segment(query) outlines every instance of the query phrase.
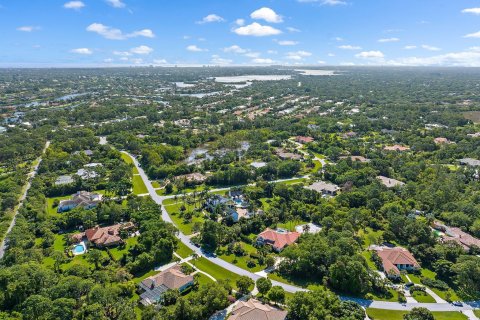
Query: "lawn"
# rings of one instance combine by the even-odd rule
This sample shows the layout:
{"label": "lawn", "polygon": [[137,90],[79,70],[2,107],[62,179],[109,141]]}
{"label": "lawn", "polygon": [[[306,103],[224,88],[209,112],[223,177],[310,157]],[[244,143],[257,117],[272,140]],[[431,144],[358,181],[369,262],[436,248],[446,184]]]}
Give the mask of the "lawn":
{"label": "lawn", "polygon": [[160,188],[161,186],[159,182],[157,181],[152,181],[152,186],[155,188]]}
{"label": "lawn", "polygon": [[195,252],[192,250],[180,241],[178,243],[178,247],[176,251],[176,253],[182,257],[183,258],[185,258],[193,254]]}
{"label": "lawn", "polygon": [[[256,264],[252,269],[247,266],[247,261],[250,260],[249,253],[257,253],[256,248],[251,245],[242,242],[241,245],[245,252],[245,256],[236,256],[233,254],[227,255],[225,251],[226,251],[227,247],[222,247],[218,253],[220,258],[241,268],[253,272],[257,272],[265,269],[266,265],[262,265]],[[257,260],[253,259],[257,263]]]}
{"label": "lawn", "polygon": [[377,268],[374,262],[371,260],[372,252],[368,251],[364,251],[361,253],[364,258],[365,256],[366,262],[367,260],[367,265],[373,270],[377,270]]}
{"label": "lawn", "polygon": [[[367,313],[370,319],[375,320],[403,320],[403,315],[407,313],[406,311],[399,311],[379,309],[368,308]],[[459,312],[432,312],[436,320],[464,320],[468,319],[466,316]]]}
{"label": "lawn", "polygon": [[132,248],[138,242],[138,238],[136,237],[133,237],[129,238],[125,241],[126,243],[125,247],[121,248],[121,246],[120,246],[110,249],[110,252],[115,260],[117,261],[121,260],[124,255],[127,254],[131,247]]}
{"label": "lawn", "polygon": [[46,198],[46,212],[48,216],[54,216],[58,215],[57,211],[57,207],[54,207],[53,204],[55,200],[59,200],[58,201],[70,199],[72,197],[70,195],[62,197]]}
{"label": "lawn", "polygon": [[[447,300],[447,293],[451,294],[450,295],[449,301],[463,300],[458,297],[458,296],[455,291],[451,289],[447,291],[440,290],[435,288],[429,288],[433,291],[444,300]],[[436,275],[435,272],[432,271],[428,269],[423,268],[422,270],[421,268],[421,276],[425,277],[426,278],[435,279]],[[409,277],[412,281],[413,282],[417,284],[421,284],[420,278],[421,277],[415,274],[409,273],[408,275]]]}
{"label": "lawn", "polygon": [[370,293],[369,294],[373,300],[385,301],[396,302],[398,301],[398,292],[391,288],[387,288],[390,294],[388,296],[386,295],[380,295],[374,292]]}
{"label": "lawn", "polygon": [[414,299],[421,303],[434,303],[436,302],[434,298],[429,295],[428,293],[420,291],[414,291],[412,295]]}
{"label": "lawn", "polygon": [[236,281],[240,276],[213,263],[203,257],[191,261],[191,263],[201,270],[209,274],[218,280],[224,280],[231,284],[236,289]]}
{"label": "lawn", "polygon": [[312,167],[312,172],[315,173],[319,172],[322,168],[322,165],[320,161],[316,160],[314,160],[313,162],[315,165],[313,169]]}
{"label": "lawn", "polygon": [[301,287],[305,288],[309,288],[312,286],[316,286],[321,285],[321,281],[316,283],[317,282],[313,281],[308,282],[304,279],[286,278],[276,272],[274,272],[268,274],[268,279],[284,283]]}
{"label": "lawn", "polygon": [[478,317],[480,317],[480,309],[476,309],[475,311],[474,309],[474,314]]}
{"label": "lawn", "polygon": [[144,194],[148,193],[148,190],[142,179],[140,175],[134,175],[132,179],[133,189],[133,193],[136,195],[140,194]]}
{"label": "lawn", "polygon": [[134,283],[137,284],[139,283],[148,277],[152,276],[160,272],[153,270],[150,271],[145,273],[144,274],[137,277],[133,278]]}
{"label": "lawn", "polygon": [[281,184],[290,185],[299,184],[304,182],[307,180],[304,178],[298,178],[294,179],[285,181],[277,182]]}
{"label": "lawn", "polygon": [[366,228],[365,230],[361,230],[359,231],[359,235],[363,240],[364,244],[364,248],[368,248],[371,244],[376,244],[381,237],[383,233],[384,232],[380,230],[376,231],[370,228]]}
{"label": "lawn", "polygon": [[[192,230],[195,223],[203,223],[204,219],[200,212],[195,214],[189,222],[185,223],[186,222],[180,215],[180,208],[183,203],[177,203],[177,204],[165,206],[165,208],[170,216],[172,220],[179,230],[186,235],[190,235],[194,232]],[[187,210],[192,210],[193,206],[186,205]]]}
{"label": "lawn", "polygon": [[289,231],[295,231],[295,226],[306,224],[309,223],[299,219],[294,219],[296,220],[291,220],[284,223],[279,223],[277,224],[277,228],[285,229]]}
{"label": "lawn", "polygon": [[133,167],[132,172],[133,170],[133,174],[137,174],[139,173],[137,168],[135,167],[133,159],[131,157],[124,153],[121,153],[121,157],[127,164],[131,164]]}

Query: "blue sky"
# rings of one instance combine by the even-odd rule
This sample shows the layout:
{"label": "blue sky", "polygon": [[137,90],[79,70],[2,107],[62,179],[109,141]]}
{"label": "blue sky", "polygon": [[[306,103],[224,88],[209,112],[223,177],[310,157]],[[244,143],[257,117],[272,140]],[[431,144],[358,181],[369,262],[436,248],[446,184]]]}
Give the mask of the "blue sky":
{"label": "blue sky", "polygon": [[480,1],[466,0],[178,0],[83,0],[79,1],[39,0],[0,0],[0,66],[4,67],[156,65],[268,65],[272,64],[307,65],[385,65],[480,66]]}

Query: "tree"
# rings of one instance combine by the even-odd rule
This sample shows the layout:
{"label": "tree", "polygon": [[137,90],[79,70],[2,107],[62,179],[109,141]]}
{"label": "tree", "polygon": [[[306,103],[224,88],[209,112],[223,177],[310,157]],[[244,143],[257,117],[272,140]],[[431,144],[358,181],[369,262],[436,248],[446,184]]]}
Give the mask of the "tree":
{"label": "tree", "polygon": [[248,277],[246,276],[242,276],[237,279],[236,284],[238,288],[240,293],[244,294],[248,294],[250,291],[250,286],[251,288],[254,284],[254,281]]}
{"label": "tree", "polygon": [[88,252],[86,257],[89,262],[94,264],[95,265],[95,269],[99,269],[99,266],[104,259],[104,258],[101,251],[96,249],[92,249]]}
{"label": "tree", "polygon": [[218,228],[219,230],[217,223],[213,221],[207,220],[203,225],[202,231],[201,234],[201,242],[203,247],[208,250],[212,252],[215,251],[218,245]]}
{"label": "tree", "polygon": [[60,270],[60,266],[66,261],[65,256],[62,252],[58,251],[54,251],[51,255],[51,257],[54,261],[54,270],[57,272],[61,271]]}
{"label": "tree", "polygon": [[428,309],[421,307],[416,307],[418,308],[413,308],[410,312],[404,315],[403,318],[405,320],[434,320],[434,316],[433,315]]}
{"label": "tree", "polygon": [[256,286],[259,292],[262,296],[265,296],[269,291],[272,287],[272,283],[271,283],[270,279],[266,278],[259,278],[256,282]]}
{"label": "tree", "polygon": [[275,304],[282,303],[285,301],[285,293],[284,289],[280,286],[274,286],[269,290],[268,295],[269,300],[273,301]]}
{"label": "tree", "polygon": [[270,255],[268,255],[265,260],[265,265],[266,263],[267,268],[272,268],[275,264],[275,260],[274,256]]}

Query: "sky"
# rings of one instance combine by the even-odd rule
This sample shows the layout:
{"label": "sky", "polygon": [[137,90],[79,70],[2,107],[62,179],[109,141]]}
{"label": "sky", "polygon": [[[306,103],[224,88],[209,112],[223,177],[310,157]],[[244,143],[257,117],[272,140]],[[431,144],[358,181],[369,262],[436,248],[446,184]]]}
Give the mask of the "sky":
{"label": "sky", "polygon": [[160,66],[235,65],[320,65],[451,66],[480,66],[480,0],[466,0],[177,0],[173,1],[159,0],[0,0],[0,67],[66,67],[156,65]]}

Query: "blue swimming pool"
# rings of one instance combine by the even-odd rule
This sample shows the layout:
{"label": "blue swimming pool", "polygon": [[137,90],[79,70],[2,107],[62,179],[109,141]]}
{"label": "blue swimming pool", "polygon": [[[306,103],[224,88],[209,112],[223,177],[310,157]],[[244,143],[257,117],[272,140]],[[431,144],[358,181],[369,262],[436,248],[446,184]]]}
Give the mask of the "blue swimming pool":
{"label": "blue swimming pool", "polygon": [[73,253],[76,254],[81,254],[85,253],[85,249],[83,245],[81,244],[76,245],[73,249]]}

